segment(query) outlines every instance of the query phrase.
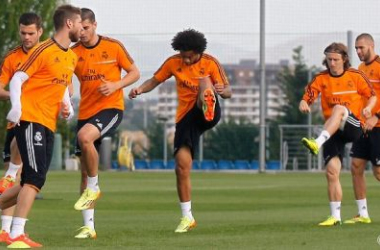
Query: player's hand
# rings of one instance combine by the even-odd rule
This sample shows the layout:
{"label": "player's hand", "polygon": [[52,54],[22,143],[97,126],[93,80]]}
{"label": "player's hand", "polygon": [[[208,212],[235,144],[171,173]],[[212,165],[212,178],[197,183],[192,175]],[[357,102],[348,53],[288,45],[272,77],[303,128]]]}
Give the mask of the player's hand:
{"label": "player's hand", "polygon": [[102,94],[106,96],[108,96],[115,92],[117,89],[117,88],[116,84],[110,81],[108,81],[103,78],[101,78],[102,84],[98,87],[98,91]]}
{"label": "player's hand", "polygon": [[7,120],[13,124],[19,124],[19,123],[21,116],[22,112],[21,110],[21,106],[12,106],[11,110],[8,112],[7,116]]}
{"label": "player's hand", "polygon": [[219,83],[215,83],[214,86],[216,93],[222,96],[224,94],[224,90],[225,90],[224,84]]}
{"label": "player's hand", "polygon": [[128,97],[129,95],[129,99],[133,99],[135,98],[143,92],[139,89],[141,88],[132,88],[130,91]]}
{"label": "player's hand", "polygon": [[74,114],[72,113],[74,113],[72,107],[68,104],[64,102],[62,102],[61,105],[61,117],[67,120],[71,119],[72,118]]}
{"label": "player's hand", "polygon": [[371,109],[369,107],[365,107],[362,111],[363,115],[366,119],[368,119],[372,116]]}
{"label": "player's hand", "polygon": [[375,116],[373,116],[367,119],[366,120],[364,126],[363,130],[364,129],[366,131],[370,131],[374,128],[378,121],[378,118]]}
{"label": "player's hand", "polygon": [[310,113],[311,111],[309,106],[305,100],[301,100],[299,104],[299,110],[303,113]]}

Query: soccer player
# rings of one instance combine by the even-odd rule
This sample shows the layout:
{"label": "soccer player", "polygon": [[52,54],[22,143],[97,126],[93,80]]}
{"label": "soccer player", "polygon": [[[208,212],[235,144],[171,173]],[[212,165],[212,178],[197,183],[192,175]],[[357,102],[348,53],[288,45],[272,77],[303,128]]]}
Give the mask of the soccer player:
{"label": "soccer player", "polygon": [[[78,57],[78,62],[75,73],[80,82],[80,90],[81,98],[79,106],[79,110],[77,128],[77,140],[76,155],[81,157],[81,179],[80,190],[81,196],[74,206],[75,210],[81,210],[84,222],[84,226],[80,228],[78,233],[74,238],[84,239],[89,238],[91,239],[96,238],[96,232],[94,226],[94,214],[95,200],[99,198],[100,192],[98,181],[98,168],[99,156],[98,151],[102,138],[115,131],[123,119],[124,101],[123,89],[137,81],[140,76],[139,70],[121,42],[111,38],[99,35],[96,32],[97,24],[94,12],[86,8],[82,8],[82,20],[83,30],[80,37],[80,42],[71,47]],[[122,69],[128,73],[121,79]]]}
{"label": "soccer player", "polygon": [[[42,28],[42,21],[41,17],[34,13],[23,13],[19,19],[19,36],[22,44],[14,48],[7,53],[0,68],[0,97],[3,99],[9,99],[9,92],[4,89],[4,88],[9,82],[11,78],[21,64],[26,61],[32,50],[38,43],[43,31]],[[13,186],[16,182],[16,177],[18,180],[22,164],[21,158],[14,136],[14,128],[8,123],[7,130],[6,141],[5,141],[3,153],[3,158],[6,171],[4,177],[0,179],[0,193],[3,193],[7,189]],[[2,210],[1,220],[2,224],[0,234],[0,242],[5,242],[9,237],[10,230],[13,217],[14,207],[15,206]]]}
{"label": "soccer player", "polygon": [[[366,133],[361,136],[359,140],[354,143],[350,153],[352,157],[351,171],[354,191],[359,214],[353,218],[343,222],[347,224],[364,223],[371,223],[371,220],[369,216],[366,197],[366,185],[364,173],[368,161],[371,161],[374,176],[380,181],[380,147],[379,143],[380,139],[380,121],[379,123],[380,114],[375,114],[366,120],[364,127]],[[362,70],[372,84],[378,99],[377,103],[374,110],[380,110],[380,59],[378,55],[376,55],[374,47],[374,39],[370,34],[362,33],[356,39],[355,46],[358,57],[362,62],[359,66],[359,70]]]}
{"label": "soccer player", "polygon": [[[324,50],[325,58],[323,63],[327,68],[327,70],[320,72],[307,86],[303,97],[299,105],[299,110],[304,113],[309,113],[311,104],[321,95],[321,105],[325,121],[323,130],[317,139],[309,138],[311,139],[303,138],[302,141],[305,147],[309,149],[312,154],[317,155],[321,146],[324,145],[323,155],[326,168],[326,176],[328,184],[328,196],[330,203],[331,216],[319,224],[321,226],[332,226],[341,224],[341,216],[340,211],[342,196],[342,190],[339,178],[344,150],[345,143],[353,142],[359,139],[363,132],[361,127],[364,123],[362,115],[367,118],[372,116],[371,112],[376,103],[376,96],[368,80],[363,73],[354,69],[350,68],[350,64],[346,46],[340,43],[332,43]],[[368,100],[364,107],[362,99]]]}
{"label": "soccer player", "polygon": [[192,214],[191,205],[191,194],[190,173],[195,151],[198,147],[200,135],[215,126],[220,119],[221,113],[217,95],[219,95],[223,98],[231,98],[231,89],[224,71],[218,61],[211,55],[204,53],[207,43],[205,35],[193,29],[188,29],[176,34],[171,43],[173,49],[179,53],[168,58],[163,64],[155,73],[153,77],[147,80],[140,86],[131,90],[128,97],[132,99],[143,93],[149,92],[165,81],[173,76],[175,77],[179,104],[177,109],[176,118],[176,129],[174,143],[174,152],[176,164],[176,171],[177,189],[182,213],[182,217],[178,226],[175,230],[176,233],[185,233],[196,226],[196,222]]}
{"label": "soccer player", "polygon": [[13,76],[10,83],[10,91],[11,109],[7,116],[7,120],[15,124],[15,135],[22,159],[23,164],[20,185],[16,185],[4,192],[0,197],[0,208],[4,209],[17,203],[12,223],[10,237],[8,241],[8,248],[26,248],[41,247],[41,244],[33,241],[25,234],[24,230],[28,215],[33,205],[36,196],[43,186],[51,159],[57,119],[60,113],[63,118],[68,119],[73,115],[73,109],[70,100],[68,87],[71,83],[77,60],[76,54],[69,49],[70,43],[78,41],[82,27],[81,24],[80,9],[69,5],[62,5],[56,9],[53,18],[56,32],[53,37],[44,42],[36,48],[26,61]]}

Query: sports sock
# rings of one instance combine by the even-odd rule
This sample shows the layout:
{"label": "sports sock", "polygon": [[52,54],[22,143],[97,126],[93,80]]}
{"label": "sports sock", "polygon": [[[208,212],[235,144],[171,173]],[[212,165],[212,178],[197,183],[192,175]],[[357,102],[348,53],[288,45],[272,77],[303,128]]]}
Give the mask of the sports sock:
{"label": "sports sock", "polygon": [[183,217],[187,216],[191,221],[193,218],[193,217],[191,209],[191,201],[187,201],[189,202],[180,202],[180,205],[182,213],[182,217]]}
{"label": "sports sock", "polygon": [[330,202],[330,206],[331,216],[333,216],[335,219],[340,220],[341,220],[341,211],[340,213],[341,205],[341,201],[333,201],[335,202]]}
{"label": "sports sock", "polygon": [[12,163],[11,161],[9,164],[9,167],[5,174],[5,176],[10,176],[15,179],[17,175],[18,170],[20,169],[21,165],[17,165]]}
{"label": "sports sock", "polygon": [[89,188],[94,191],[99,191],[98,180],[98,175],[97,175],[93,177],[91,177],[87,176],[87,188]]}
{"label": "sports sock", "polygon": [[94,230],[94,209],[85,209],[87,210],[82,210],[83,222],[84,220],[84,226],[88,226],[89,227],[93,230]]}
{"label": "sports sock", "polygon": [[15,238],[23,234],[24,234],[24,230],[27,219],[25,218],[18,217],[14,217],[12,223],[11,231],[10,236],[10,238],[14,239]]}
{"label": "sports sock", "polygon": [[1,224],[2,222],[1,230],[10,233],[11,226],[12,222],[13,216],[2,215],[1,218]]}
{"label": "sports sock", "polygon": [[369,216],[367,208],[367,201],[366,199],[362,199],[360,200],[356,200],[356,201],[358,208],[358,214],[362,217],[368,218]]}
{"label": "sports sock", "polygon": [[323,130],[317,139],[315,140],[318,146],[319,149],[330,137],[330,135],[328,131],[327,130]]}

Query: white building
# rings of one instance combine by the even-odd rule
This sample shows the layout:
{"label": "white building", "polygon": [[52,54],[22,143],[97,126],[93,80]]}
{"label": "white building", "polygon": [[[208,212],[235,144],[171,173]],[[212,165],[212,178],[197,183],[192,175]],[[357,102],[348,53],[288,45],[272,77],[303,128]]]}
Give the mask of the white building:
{"label": "white building", "polygon": [[[223,100],[222,98],[219,98],[222,109],[222,119],[226,120],[233,119],[238,122],[242,119],[246,120],[251,123],[258,124],[260,112],[260,73],[259,64],[254,60],[243,60],[238,64],[227,64],[223,65],[232,89],[232,98]],[[266,71],[267,106],[267,115],[269,119],[279,115],[278,109],[284,102],[284,96],[278,84],[277,76],[284,66],[288,65],[288,61],[283,60],[278,64],[266,64]],[[174,125],[175,116],[177,105],[177,98],[174,79],[162,84],[159,88],[157,110],[157,116],[168,118],[169,125]]]}

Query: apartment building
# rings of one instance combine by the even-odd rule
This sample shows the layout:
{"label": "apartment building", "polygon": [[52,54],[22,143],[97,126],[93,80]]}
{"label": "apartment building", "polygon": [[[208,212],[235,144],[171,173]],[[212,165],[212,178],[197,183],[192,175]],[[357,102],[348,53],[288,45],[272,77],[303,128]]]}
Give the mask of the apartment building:
{"label": "apartment building", "polygon": [[[222,119],[227,120],[232,119],[238,122],[242,119],[255,124],[259,124],[260,106],[260,71],[259,64],[254,60],[242,60],[237,64],[225,64],[223,65],[231,86],[233,94],[232,98],[224,100],[220,98],[223,114]],[[278,116],[280,111],[276,110],[284,103],[284,96],[279,86],[277,76],[284,66],[288,65],[288,61],[284,60],[276,64],[267,64],[266,67],[267,113],[267,117],[270,118]],[[170,80],[159,87],[157,109],[157,116],[161,118],[166,119],[169,125],[174,125],[174,120],[177,104],[177,98],[174,80]]]}

